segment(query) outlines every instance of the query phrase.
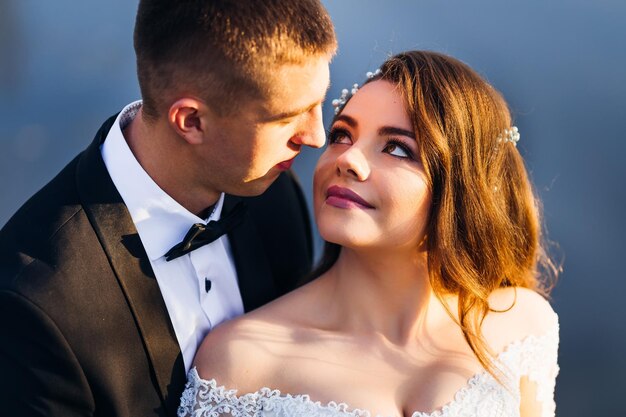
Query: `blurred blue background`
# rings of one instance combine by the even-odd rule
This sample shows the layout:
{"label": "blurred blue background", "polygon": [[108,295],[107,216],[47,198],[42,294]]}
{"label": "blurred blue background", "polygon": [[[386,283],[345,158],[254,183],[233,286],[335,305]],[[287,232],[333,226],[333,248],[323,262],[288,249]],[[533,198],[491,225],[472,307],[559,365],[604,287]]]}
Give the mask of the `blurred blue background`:
{"label": "blurred blue background", "polygon": [[[330,99],[338,96],[340,90],[362,80],[366,71],[376,68],[388,55],[408,49],[434,49],[460,58],[482,74],[506,96],[523,137],[519,145],[544,204],[545,220],[551,240],[558,242],[565,257],[564,271],[553,294],[553,304],[561,319],[560,374],[557,385],[557,413],[562,416],[625,416],[626,406],[623,401],[626,383],[626,276],[623,271],[626,242],[626,137],[619,126],[626,121],[626,2],[619,0],[575,0],[514,2],[498,0],[456,0],[402,1],[326,0],[326,4],[335,23],[340,47],[331,67]],[[15,210],[91,141],[102,121],[138,97],[132,38],[136,1],[114,0],[103,2],[4,0],[0,1],[0,225],[4,224]],[[310,151],[297,161],[296,168],[306,189],[310,190],[312,170],[319,153]],[[324,111],[327,122],[333,114],[329,99]]]}

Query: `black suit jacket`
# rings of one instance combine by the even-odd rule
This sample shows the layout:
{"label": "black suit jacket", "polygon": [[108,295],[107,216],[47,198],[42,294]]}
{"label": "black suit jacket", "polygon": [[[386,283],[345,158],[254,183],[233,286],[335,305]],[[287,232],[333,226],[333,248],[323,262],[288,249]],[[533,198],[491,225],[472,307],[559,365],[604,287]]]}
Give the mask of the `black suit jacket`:
{"label": "black suit jacket", "polygon": [[[130,216],[106,169],[99,149],[113,122],[112,117],[101,128],[92,144],[64,168],[52,181],[25,203],[0,232],[0,414],[8,416],[174,416],[186,379],[181,352],[154,274]],[[229,235],[245,309],[249,311],[292,289],[298,279],[308,272],[312,259],[312,243],[306,206],[300,189],[290,174],[282,174],[262,197],[244,198],[249,208],[245,221]],[[223,211],[228,212],[241,197],[226,196]]]}

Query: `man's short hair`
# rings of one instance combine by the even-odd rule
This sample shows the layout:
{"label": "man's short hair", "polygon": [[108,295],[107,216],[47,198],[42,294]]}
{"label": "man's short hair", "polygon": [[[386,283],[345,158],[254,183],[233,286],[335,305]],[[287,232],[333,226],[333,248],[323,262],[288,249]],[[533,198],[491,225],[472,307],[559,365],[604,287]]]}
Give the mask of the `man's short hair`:
{"label": "man's short hair", "polygon": [[218,115],[233,111],[240,100],[264,97],[264,84],[278,64],[301,64],[306,58],[333,54],[336,48],[336,40],[333,26],[327,11],[318,0],[141,0],[138,8],[134,37],[139,83],[143,100],[143,112],[148,118],[156,119],[180,93],[195,94],[207,102]]}

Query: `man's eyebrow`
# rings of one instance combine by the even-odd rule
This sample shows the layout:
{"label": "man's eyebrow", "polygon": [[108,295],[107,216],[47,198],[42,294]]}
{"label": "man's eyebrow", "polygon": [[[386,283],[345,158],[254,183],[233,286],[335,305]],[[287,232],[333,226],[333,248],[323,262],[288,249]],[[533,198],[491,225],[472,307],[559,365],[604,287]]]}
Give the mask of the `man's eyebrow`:
{"label": "man's eyebrow", "polygon": [[314,108],[321,104],[322,101],[318,101],[304,108],[296,109],[292,111],[275,114],[268,118],[268,121],[276,121],[286,119],[300,115],[306,113],[310,111]]}
{"label": "man's eyebrow", "polygon": [[[416,139],[415,132],[401,128],[390,126],[382,126],[378,131],[378,135],[381,136],[399,135],[404,136],[411,138],[415,140]],[[341,114],[335,118],[336,121],[341,121],[347,124],[352,128],[357,128],[358,124],[357,120],[345,114]]]}
{"label": "man's eyebrow", "polygon": [[308,112],[323,103],[330,88],[330,83],[326,88],[323,98],[308,106],[303,108],[292,110],[294,111],[285,112],[270,116],[267,121],[276,121],[285,119],[297,116]]}

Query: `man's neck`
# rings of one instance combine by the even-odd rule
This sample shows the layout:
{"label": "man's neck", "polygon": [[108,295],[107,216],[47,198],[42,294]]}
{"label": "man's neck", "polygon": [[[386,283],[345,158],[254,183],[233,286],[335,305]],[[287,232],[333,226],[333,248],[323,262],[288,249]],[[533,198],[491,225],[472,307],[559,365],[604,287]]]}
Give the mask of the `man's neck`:
{"label": "man's neck", "polygon": [[209,208],[217,202],[221,193],[204,189],[196,179],[191,166],[193,161],[188,161],[183,148],[190,145],[179,142],[181,139],[172,134],[171,129],[164,120],[146,121],[140,108],[133,120],[123,129],[123,135],[132,153],[140,165],[159,187],[190,212],[202,218]]}

